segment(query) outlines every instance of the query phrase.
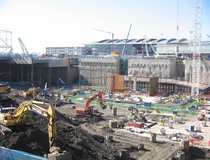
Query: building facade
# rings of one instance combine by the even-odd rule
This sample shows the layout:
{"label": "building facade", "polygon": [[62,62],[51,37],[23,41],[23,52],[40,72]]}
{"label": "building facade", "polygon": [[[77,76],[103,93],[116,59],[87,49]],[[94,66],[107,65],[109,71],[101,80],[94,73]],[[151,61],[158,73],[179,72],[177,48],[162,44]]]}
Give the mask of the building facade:
{"label": "building facade", "polygon": [[120,60],[119,58],[114,56],[108,57],[103,57],[105,56],[99,57],[87,56],[85,57],[80,57],[79,62],[79,72],[80,76],[79,81],[80,85],[86,85],[99,86],[107,88],[109,85],[109,78],[110,76],[115,74],[119,74],[120,70]]}
{"label": "building facade", "polygon": [[150,57],[152,58],[146,57],[148,58],[143,57],[141,58],[130,58],[128,61],[128,75],[134,75],[147,78],[155,76],[157,76],[161,78],[176,78],[176,58],[158,58]]}
{"label": "building facade", "polygon": [[[193,41],[185,38],[178,39],[174,38],[168,39],[163,38],[159,39],[152,38],[148,39],[147,38],[144,38],[140,39],[128,39],[130,40],[122,39],[115,39],[113,40],[107,39],[99,41],[93,43],[85,44],[85,47],[90,48],[92,52],[92,54],[97,55],[102,55],[109,54],[113,51],[115,51],[121,54],[122,54],[124,47],[124,55],[142,55],[146,56],[151,55],[177,55],[184,56],[182,55],[188,56],[192,55],[193,51]],[[210,54],[210,41],[202,41],[201,44],[201,54],[206,55]]]}
{"label": "building facade", "polygon": [[59,55],[57,56],[66,55],[87,55],[92,54],[92,53],[91,49],[90,49],[86,47],[46,47],[46,54],[51,55]]}

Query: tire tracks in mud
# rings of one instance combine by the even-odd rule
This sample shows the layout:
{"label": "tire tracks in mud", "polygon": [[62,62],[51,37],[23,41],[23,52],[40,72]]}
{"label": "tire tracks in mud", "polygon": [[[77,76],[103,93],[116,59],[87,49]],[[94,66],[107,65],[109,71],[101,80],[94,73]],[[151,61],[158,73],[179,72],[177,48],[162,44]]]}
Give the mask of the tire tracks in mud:
{"label": "tire tracks in mud", "polygon": [[[127,135],[122,135],[118,133],[120,132],[117,132],[113,133],[113,138],[120,141],[133,145],[137,145],[144,144],[146,149],[149,149],[151,152],[149,158],[150,159],[156,157],[155,160],[165,160],[170,159],[172,155],[173,155],[179,151],[180,147],[178,144],[165,142],[161,141],[162,142],[158,141],[155,143],[151,142],[147,140],[146,139],[146,138],[138,136],[139,135],[132,135],[132,133],[127,133]],[[145,159],[146,158],[143,154],[141,158]],[[125,132],[124,134],[126,134]]]}
{"label": "tire tracks in mud", "polygon": [[107,132],[99,128],[95,125],[83,124],[82,123],[81,128],[85,130],[91,134],[95,133],[96,134],[100,134],[104,136],[108,135],[113,136],[113,140],[120,143],[125,144],[124,147],[127,144],[133,146],[139,146],[140,144],[144,144],[144,146],[145,150],[141,150],[141,151],[145,151],[140,153],[137,152],[135,156],[135,157],[139,157],[139,159],[141,159],[150,160],[151,158],[154,160],[166,160],[171,158],[174,154],[178,152],[180,148],[178,144],[176,144],[165,142],[156,142],[158,143],[149,142],[145,137],[141,137],[137,135],[131,134],[133,133],[119,132],[112,132],[114,133]]}

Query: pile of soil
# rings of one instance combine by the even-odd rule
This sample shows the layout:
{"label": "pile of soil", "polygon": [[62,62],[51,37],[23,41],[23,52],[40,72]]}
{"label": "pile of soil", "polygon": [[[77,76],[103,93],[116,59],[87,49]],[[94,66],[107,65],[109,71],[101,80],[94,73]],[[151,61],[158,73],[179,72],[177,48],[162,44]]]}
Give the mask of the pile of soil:
{"label": "pile of soil", "polygon": [[[127,160],[131,159],[124,154],[121,158],[120,155],[122,155],[123,151],[129,151],[129,153],[135,152],[141,155],[141,152],[149,152],[149,150],[145,150],[141,151],[133,149],[126,143],[122,143],[114,141],[112,142],[106,141],[104,136],[93,133],[91,134],[84,130],[80,126],[80,121],[71,119],[67,116],[56,111],[56,117],[57,137],[56,144],[63,150],[71,152],[73,160],[102,160],[121,160],[125,159]],[[33,114],[33,126],[21,126],[13,127],[12,132],[5,135],[0,135],[0,145],[5,147],[19,150],[42,156],[49,153],[49,148],[48,125],[48,119],[44,117],[37,114]],[[185,156],[189,159],[209,159],[209,151],[202,150],[195,147],[190,147],[190,152]]]}
{"label": "pile of soil", "polygon": [[210,158],[210,150],[208,149],[200,148],[193,146],[192,145],[189,149],[189,151],[186,156],[186,158],[188,158],[190,160],[200,160],[198,159],[209,160]]}
{"label": "pile of soil", "polygon": [[[118,148],[113,146],[112,148],[108,142],[104,141],[104,137],[100,136],[92,135],[83,130],[78,126],[72,125],[74,124],[69,123],[70,119],[65,119],[58,115],[56,122],[57,130],[57,139],[56,144],[63,150],[68,151],[72,153],[72,158],[75,160],[79,160],[86,159],[84,160],[93,159],[97,160],[102,159],[107,159],[114,160],[119,158]],[[36,114],[34,117],[34,122],[33,126],[20,126],[11,129],[14,131],[5,135],[0,135],[0,145],[5,147],[19,150],[24,151],[38,155],[43,156],[48,153],[49,149],[48,133],[47,126],[48,121],[46,118]]]}

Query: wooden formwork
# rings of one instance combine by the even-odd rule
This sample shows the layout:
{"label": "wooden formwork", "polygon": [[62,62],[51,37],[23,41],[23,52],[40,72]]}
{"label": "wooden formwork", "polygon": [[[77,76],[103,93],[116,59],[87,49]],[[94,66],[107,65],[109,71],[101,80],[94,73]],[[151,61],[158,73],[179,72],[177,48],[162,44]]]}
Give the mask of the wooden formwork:
{"label": "wooden formwork", "polygon": [[113,92],[118,91],[124,91],[124,75],[120,75],[114,74],[116,75],[110,75],[109,80],[109,90]]}
{"label": "wooden formwork", "polygon": [[149,96],[153,96],[157,95],[158,91],[158,84],[159,86],[158,81],[158,77],[152,77],[150,78],[149,87]]}

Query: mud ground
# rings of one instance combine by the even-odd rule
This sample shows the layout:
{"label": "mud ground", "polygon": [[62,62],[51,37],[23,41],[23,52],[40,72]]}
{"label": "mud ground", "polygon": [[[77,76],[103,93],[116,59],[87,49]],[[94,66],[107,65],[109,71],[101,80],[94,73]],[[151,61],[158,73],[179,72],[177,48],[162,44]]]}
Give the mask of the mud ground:
{"label": "mud ground", "polygon": [[[57,107],[57,118],[56,122],[57,130],[57,145],[63,150],[71,152],[73,160],[135,160],[141,159],[144,160],[179,160],[179,155],[182,151],[178,143],[172,143],[160,141],[153,143],[147,138],[140,137],[131,133],[126,133],[120,130],[111,130],[107,129],[108,124],[107,120],[113,118],[110,114],[109,110],[105,111],[102,118],[95,118],[83,120],[74,116],[74,111],[70,105],[64,105],[66,106]],[[33,117],[34,121],[33,126],[19,126],[11,129],[14,131],[5,135],[0,135],[0,146],[2,146],[27,152],[42,156],[46,155],[49,151],[48,131],[47,128],[48,120],[40,115],[34,114]],[[185,159],[192,160],[197,160],[201,159],[205,160],[210,159],[210,151],[207,149],[202,149],[191,146],[188,154],[186,154]],[[106,140],[106,136],[112,136],[114,140],[110,141]],[[126,112],[126,110],[121,110],[120,113]],[[143,145],[143,148],[139,147]]]}

